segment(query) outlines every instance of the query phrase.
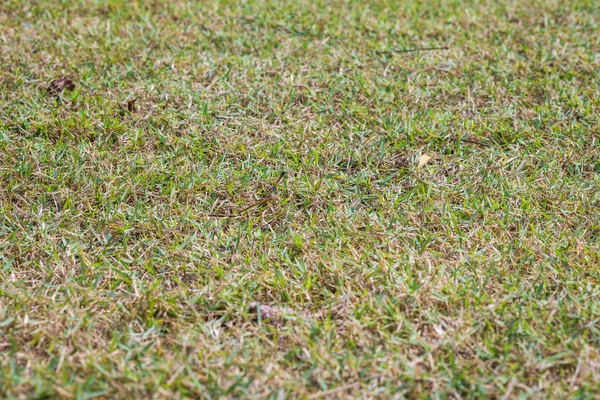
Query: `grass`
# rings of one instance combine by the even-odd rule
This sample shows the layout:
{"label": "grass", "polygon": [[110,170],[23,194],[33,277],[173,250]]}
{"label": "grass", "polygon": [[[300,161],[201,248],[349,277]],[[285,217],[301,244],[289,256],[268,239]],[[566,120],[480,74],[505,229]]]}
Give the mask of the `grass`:
{"label": "grass", "polygon": [[[5,398],[350,398],[597,398],[600,394],[600,34],[600,9],[593,0],[453,1],[218,1],[5,0],[0,6],[0,395]],[[71,78],[76,89],[55,95],[46,88],[58,77]]]}

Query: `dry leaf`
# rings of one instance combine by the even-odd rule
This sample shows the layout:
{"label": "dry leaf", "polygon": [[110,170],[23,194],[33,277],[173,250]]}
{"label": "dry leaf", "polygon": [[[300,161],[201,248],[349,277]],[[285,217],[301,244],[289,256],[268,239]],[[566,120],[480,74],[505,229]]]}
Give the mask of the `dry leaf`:
{"label": "dry leaf", "polygon": [[427,164],[431,159],[431,156],[430,156],[426,154],[422,154],[419,160],[417,168],[420,168]]}
{"label": "dry leaf", "polygon": [[249,312],[258,314],[260,312],[261,320],[266,320],[278,318],[281,314],[281,312],[278,308],[263,304],[258,303],[253,301],[249,306]]}
{"label": "dry leaf", "polygon": [[139,99],[135,98],[133,99],[128,101],[127,104],[127,111],[131,113],[137,112],[136,111],[136,106],[135,108],[136,101]]}
{"label": "dry leaf", "polygon": [[48,86],[47,92],[52,95],[57,95],[65,90],[72,91],[76,88],[74,83],[71,79],[64,77],[60,78],[56,79],[51,82],[49,88]]}
{"label": "dry leaf", "polygon": [[392,158],[392,165],[396,168],[400,169],[403,168],[407,168],[410,164],[409,159],[405,157],[398,154]]}

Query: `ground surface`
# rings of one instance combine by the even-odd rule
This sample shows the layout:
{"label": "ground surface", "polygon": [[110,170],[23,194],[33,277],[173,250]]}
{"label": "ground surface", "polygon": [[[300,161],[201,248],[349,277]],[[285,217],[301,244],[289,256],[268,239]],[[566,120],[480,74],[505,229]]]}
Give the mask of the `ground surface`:
{"label": "ground surface", "polygon": [[[600,9],[594,1],[462,2],[371,1],[170,2],[7,0],[0,9],[0,397],[33,398],[266,397],[535,397],[599,397],[600,359],[600,190]],[[52,80],[64,76],[74,81],[75,91],[47,90]]]}

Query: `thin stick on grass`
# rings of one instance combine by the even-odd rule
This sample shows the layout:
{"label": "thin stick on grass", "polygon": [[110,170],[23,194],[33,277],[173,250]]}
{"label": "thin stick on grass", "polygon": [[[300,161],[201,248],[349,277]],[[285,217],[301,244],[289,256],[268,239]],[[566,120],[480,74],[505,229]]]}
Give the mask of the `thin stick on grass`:
{"label": "thin stick on grass", "polygon": [[440,47],[423,47],[419,48],[401,49],[394,49],[382,51],[377,51],[378,54],[394,54],[392,53],[398,54],[415,52],[424,51],[434,51],[449,50],[449,46],[444,46]]}
{"label": "thin stick on grass", "polygon": [[226,214],[209,214],[210,217],[234,217],[239,216],[245,212],[255,207],[269,202],[279,197],[276,195],[277,189],[281,181],[285,177],[285,172],[281,172],[280,176],[274,185],[269,196],[265,197],[234,213]]}
{"label": "thin stick on grass", "polygon": [[474,144],[483,147],[491,147],[491,145],[486,143],[481,142],[476,140],[463,138],[462,139],[458,139],[459,143],[463,142],[466,143]]}

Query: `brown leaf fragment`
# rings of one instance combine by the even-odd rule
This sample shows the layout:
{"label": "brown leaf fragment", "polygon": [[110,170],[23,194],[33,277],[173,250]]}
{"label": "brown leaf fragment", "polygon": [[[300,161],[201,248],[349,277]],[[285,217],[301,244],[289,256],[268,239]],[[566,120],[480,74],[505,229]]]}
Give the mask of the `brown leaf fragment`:
{"label": "brown leaf fragment", "polygon": [[136,111],[136,103],[138,99],[139,98],[135,98],[133,99],[128,101],[127,104],[127,111],[131,113],[135,113]]}
{"label": "brown leaf fragment", "polygon": [[396,155],[392,160],[393,165],[394,167],[399,169],[406,168],[409,166],[409,159],[406,157],[398,155]]}
{"label": "brown leaf fragment", "polygon": [[65,77],[61,77],[52,81],[46,91],[51,95],[57,95],[64,91],[64,90],[71,91],[75,90],[75,85],[73,81],[69,78]]}
{"label": "brown leaf fragment", "polygon": [[419,159],[417,169],[421,168],[427,164],[431,159],[432,157],[426,154],[422,154]]}
{"label": "brown leaf fragment", "polygon": [[260,319],[265,320],[270,320],[275,319],[281,316],[281,310],[275,307],[255,302],[251,302],[249,306],[249,312],[257,314],[257,316],[260,315]]}

